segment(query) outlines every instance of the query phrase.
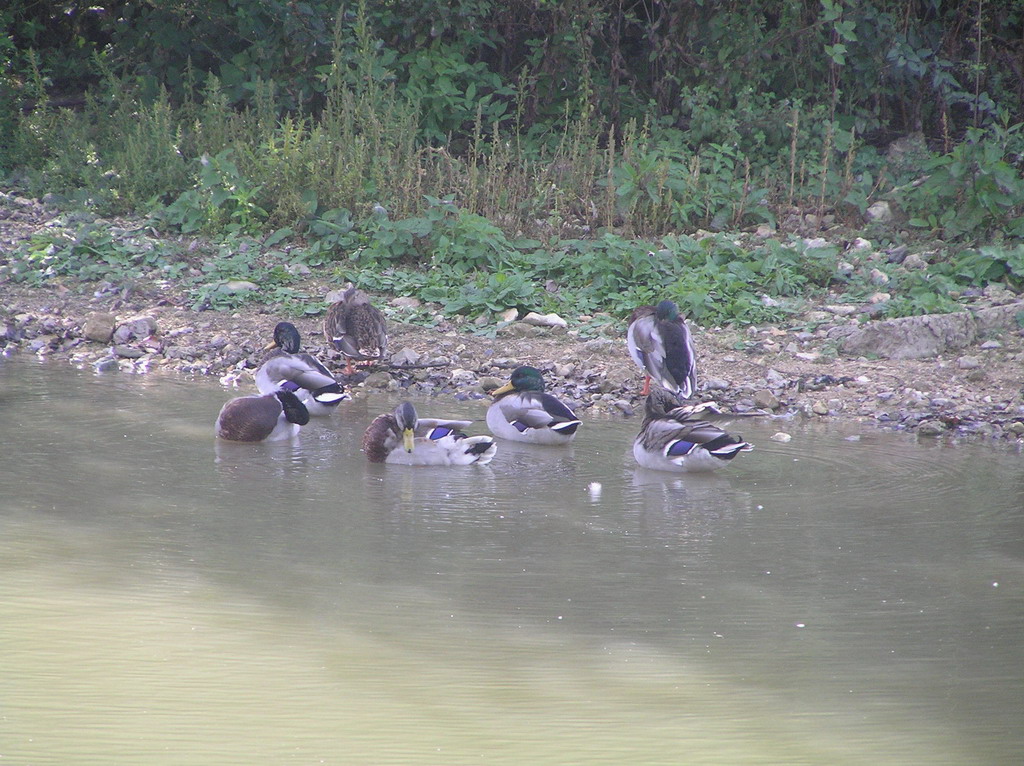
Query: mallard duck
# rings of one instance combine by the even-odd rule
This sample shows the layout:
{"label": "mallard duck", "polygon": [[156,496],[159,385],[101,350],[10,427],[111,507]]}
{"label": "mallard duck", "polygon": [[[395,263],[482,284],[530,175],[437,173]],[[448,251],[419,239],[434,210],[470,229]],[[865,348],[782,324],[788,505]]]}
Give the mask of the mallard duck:
{"label": "mallard duck", "polygon": [[636,462],[646,468],[677,472],[708,471],[727,465],[739,452],[752,450],[753,446],[706,421],[693,418],[698,407],[683,407],[675,395],[663,388],[655,387],[650,392],[645,403],[645,416],[640,432],[634,441],[633,452]]}
{"label": "mallard duck", "polygon": [[330,305],[324,320],[323,331],[327,341],[331,346],[342,353],[346,360],[345,374],[350,375],[354,372],[353,362],[382,360],[386,351],[387,341],[386,323],[383,314],[371,304],[365,293],[350,285],[343,294],[340,300]]}
{"label": "mallard duck", "polygon": [[254,442],[280,440],[296,436],[300,426],[309,423],[309,411],[293,392],[282,389],[271,393],[238,397],[230,400],[220,410],[215,427],[217,436],[225,441]]}
{"label": "mallard duck", "polygon": [[341,385],[321,362],[310,354],[300,352],[300,336],[296,327],[288,322],[279,322],[275,327],[272,341],[265,349],[271,351],[255,374],[255,380],[258,390],[265,395],[283,387],[297,394],[312,415],[329,415],[340,402],[350,398]]}
{"label": "mallard duck", "polygon": [[696,389],[696,356],[690,332],[675,303],[664,299],[655,306],[646,305],[636,308],[630,318],[627,334],[627,344],[630,355],[635,362],[645,373],[645,383],[640,395],[647,396],[652,378],[665,388],[685,398],[691,397]]}
{"label": "mallard duck", "polygon": [[363,434],[362,448],[370,462],[412,465],[435,465],[440,466],[486,464],[491,461],[496,451],[496,445],[491,435],[468,436],[460,430],[473,421],[419,418],[413,405],[403,401],[393,412],[378,415]]}
{"label": "mallard duck", "polygon": [[486,419],[487,425],[496,436],[515,441],[539,444],[567,444],[572,441],[581,422],[570,408],[554,396],[544,392],[545,385],[540,371],[530,366],[520,366],[513,371],[509,382],[491,393],[495,400],[488,409]]}

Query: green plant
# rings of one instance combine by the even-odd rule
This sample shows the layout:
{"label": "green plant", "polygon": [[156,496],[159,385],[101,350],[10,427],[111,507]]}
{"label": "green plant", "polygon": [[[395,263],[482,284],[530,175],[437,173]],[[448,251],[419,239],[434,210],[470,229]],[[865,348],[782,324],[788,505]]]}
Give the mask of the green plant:
{"label": "green plant", "polygon": [[966,139],[947,154],[934,158],[924,169],[928,174],[923,183],[905,189],[902,195],[906,205],[912,211],[911,225],[932,230],[941,230],[947,238],[978,237],[998,231],[1009,237],[1024,237],[1024,180],[1019,169],[1007,159],[1007,145],[1021,134],[1024,123],[985,130],[968,128]]}

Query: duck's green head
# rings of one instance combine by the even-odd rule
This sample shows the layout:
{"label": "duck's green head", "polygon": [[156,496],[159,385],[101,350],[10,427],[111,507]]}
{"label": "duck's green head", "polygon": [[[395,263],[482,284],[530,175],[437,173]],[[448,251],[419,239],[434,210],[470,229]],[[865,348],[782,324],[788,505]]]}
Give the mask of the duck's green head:
{"label": "duck's green head", "polygon": [[409,402],[403,402],[395,409],[394,414],[397,425],[403,439],[403,446],[407,453],[412,453],[414,448],[414,443],[415,429],[418,422],[418,417],[414,406]]}
{"label": "duck's green head", "polygon": [[276,348],[280,348],[286,352],[292,354],[298,353],[300,349],[300,336],[296,327],[291,322],[279,322],[274,328],[273,342],[266,347],[266,350]]}
{"label": "duck's green head", "polygon": [[520,366],[512,372],[509,383],[493,391],[492,396],[497,397],[513,391],[521,392],[526,391],[544,392],[545,384],[541,372],[535,368],[528,366]]}
{"label": "duck's green head", "polygon": [[670,300],[663,300],[657,304],[655,311],[656,319],[664,321],[676,321],[679,317],[679,310],[677,304]]}

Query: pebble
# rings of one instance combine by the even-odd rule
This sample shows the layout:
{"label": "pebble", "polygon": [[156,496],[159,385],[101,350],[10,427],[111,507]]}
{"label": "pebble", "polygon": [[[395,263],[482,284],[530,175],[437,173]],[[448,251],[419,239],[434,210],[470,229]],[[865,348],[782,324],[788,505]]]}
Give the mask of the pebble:
{"label": "pebble", "polygon": [[935,436],[940,435],[946,432],[946,428],[944,424],[939,421],[932,420],[928,420],[919,424],[917,428],[917,433],[922,436]]}
{"label": "pebble", "polygon": [[981,365],[980,361],[975,357],[971,356],[963,356],[957,359],[957,368],[965,370],[971,370],[979,368]]}
{"label": "pebble", "polygon": [[778,432],[769,437],[769,438],[774,441],[782,443],[789,443],[792,439],[792,435],[784,432]]}
{"label": "pebble", "polygon": [[544,314],[543,315],[535,312],[530,312],[523,317],[522,322],[539,327],[546,327],[567,329],[568,325],[565,319],[554,313]]}
{"label": "pebble", "polygon": [[83,328],[83,335],[89,340],[100,343],[109,343],[112,339],[116,324],[116,318],[113,314],[102,312],[96,312],[89,315]]}
{"label": "pebble", "polygon": [[761,409],[776,410],[780,405],[779,399],[769,390],[764,389],[754,392],[753,398],[754,404]]}

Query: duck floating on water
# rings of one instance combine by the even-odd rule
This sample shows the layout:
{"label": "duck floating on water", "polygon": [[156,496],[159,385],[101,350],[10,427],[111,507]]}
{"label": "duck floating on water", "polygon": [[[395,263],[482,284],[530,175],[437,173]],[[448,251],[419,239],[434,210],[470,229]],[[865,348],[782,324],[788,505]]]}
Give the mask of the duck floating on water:
{"label": "duck floating on water", "polygon": [[265,349],[271,351],[255,374],[255,382],[259,391],[264,394],[272,393],[282,387],[295,393],[303,402],[311,415],[330,415],[340,402],[351,398],[326,367],[315,356],[300,351],[301,341],[297,328],[291,322],[279,322],[275,327],[272,341]]}
{"label": "duck floating on water", "polygon": [[300,427],[309,423],[309,411],[294,392],[283,389],[270,393],[237,397],[226,402],[220,411],[215,426],[216,436],[227,441],[246,442],[276,441],[291,438],[298,434]]}
{"label": "duck floating on water", "polygon": [[753,450],[752,445],[708,422],[694,417],[701,406],[682,406],[674,393],[660,387],[653,387],[645,403],[645,417],[640,431],[634,441],[633,452],[636,462],[646,468],[678,472],[711,471],[725,466],[741,452]]}
{"label": "duck floating on water", "polygon": [[402,402],[393,412],[378,415],[363,434],[362,449],[370,462],[412,465],[443,466],[486,464],[492,460],[497,448],[494,439],[489,435],[469,436],[460,430],[470,425],[472,421],[424,418],[420,418],[411,402]]}
{"label": "duck floating on water", "polygon": [[513,371],[508,383],[491,392],[495,400],[488,409],[486,419],[487,424],[493,434],[502,438],[520,442],[551,445],[571,443],[581,422],[570,408],[556,397],[545,392],[545,386],[541,371],[529,366],[520,366]]}

